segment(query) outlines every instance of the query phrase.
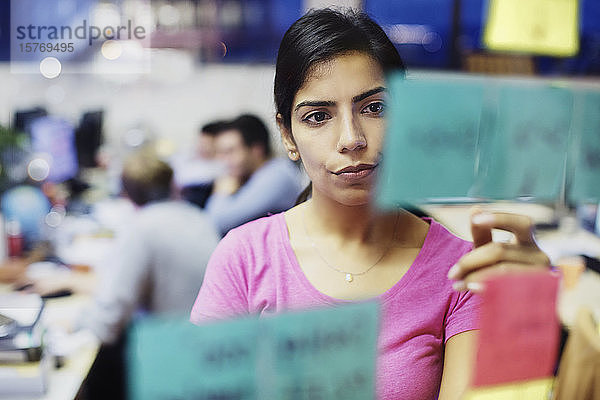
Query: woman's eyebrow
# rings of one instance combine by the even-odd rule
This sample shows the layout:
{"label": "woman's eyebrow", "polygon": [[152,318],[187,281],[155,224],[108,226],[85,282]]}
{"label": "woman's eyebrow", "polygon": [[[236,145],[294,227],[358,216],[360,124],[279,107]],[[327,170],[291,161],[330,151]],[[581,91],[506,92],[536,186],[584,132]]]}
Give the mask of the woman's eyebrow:
{"label": "woman's eyebrow", "polygon": [[294,109],[294,111],[296,111],[300,108],[305,106],[318,107],[329,107],[334,106],[337,104],[333,101],[315,101],[307,100],[297,104]]}
{"label": "woman's eyebrow", "polygon": [[[335,106],[337,102],[322,100],[324,101],[312,100],[307,100],[299,103],[294,107],[294,111],[296,111],[300,108],[305,106],[316,107],[328,107]],[[357,95],[352,98],[352,102],[355,103],[359,102],[375,94],[386,91],[386,87],[376,87],[358,95]]]}
{"label": "woman's eyebrow", "polygon": [[386,88],[380,86],[360,94],[352,98],[352,102],[355,103],[359,102],[375,94],[386,91]]}

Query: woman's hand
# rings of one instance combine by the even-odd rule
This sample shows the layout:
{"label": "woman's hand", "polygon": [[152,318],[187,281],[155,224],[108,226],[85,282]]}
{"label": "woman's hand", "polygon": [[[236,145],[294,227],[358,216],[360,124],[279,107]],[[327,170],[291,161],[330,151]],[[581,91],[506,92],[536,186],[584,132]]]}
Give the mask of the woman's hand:
{"label": "woman's hand", "polygon": [[[538,248],[535,242],[533,232],[533,225],[529,217],[521,215],[506,213],[497,213],[479,212],[471,215],[471,228],[473,239],[473,250],[462,257],[448,272],[448,278],[456,281],[452,286],[457,290],[470,290],[474,292],[481,292],[484,288],[484,281],[491,277],[508,272],[530,270],[534,268],[548,269],[551,260]],[[510,243],[492,241],[492,229],[499,229],[512,232],[516,239]]]}
{"label": "woman's hand", "polygon": [[228,196],[234,194],[241,186],[240,180],[235,177],[227,175],[225,175],[216,179],[214,183],[213,192],[214,193]]}

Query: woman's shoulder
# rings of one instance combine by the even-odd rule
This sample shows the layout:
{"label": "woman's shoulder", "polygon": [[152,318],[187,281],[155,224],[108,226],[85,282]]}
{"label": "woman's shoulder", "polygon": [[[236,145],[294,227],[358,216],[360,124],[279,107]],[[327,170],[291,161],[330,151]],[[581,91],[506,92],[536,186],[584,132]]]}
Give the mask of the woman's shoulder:
{"label": "woman's shoulder", "polygon": [[251,221],[230,230],[221,241],[221,245],[227,245],[227,247],[235,247],[240,246],[244,247],[257,248],[268,247],[281,240],[282,233],[285,233],[285,221],[283,213],[277,213]]}
{"label": "woman's shoulder", "polygon": [[430,224],[430,226],[424,246],[426,253],[430,255],[430,258],[437,260],[438,262],[442,260],[450,261],[448,268],[452,266],[462,256],[472,250],[472,243],[458,236],[439,222],[432,218],[422,218]]}
{"label": "woman's shoulder", "polygon": [[284,212],[273,214],[253,220],[230,230],[226,236],[244,237],[255,238],[259,235],[267,233],[272,233],[276,231],[281,231],[283,223],[285,225]]}
{"label": "woman's shoulder", "polygon": [[[209,270],[216,268],[223,273],[237,277],[249,285],[255,285],[258,277],[263,276],[265,271],[275,269],[282,265],[287,265],[290,255],[285,240],[286,227],[283,212],[252,221],[229,231],[217,246],[211,257],[209,264]],[[208,276],[213,272],[207,271]]]}
{"label": "woman's shoulder", "polygon": [[423,219],[429,222],[431,228],[434,232],[438,242],[444,242],[447,244],[452,244],[459,247],[464,248],[462,247],[471,248],[473,244],[469,241],[459,236],[453,232],[447,227],[441,223],[432,218],[423,217]]}
{"label": "woman's shoulder", "polygon": [[[399,215],[405,219],[400,220],[402,229],[396,229],[397,239],[401,241],[407,241],[412,244],[416,244],[420,247],[432,247],[449,249],[469,249],[473,246],[470,242],[458,236],[434,218],[425,214],[419,215],[409,211]],[[390,218],[391,214],[384,214],[384,217]]]}

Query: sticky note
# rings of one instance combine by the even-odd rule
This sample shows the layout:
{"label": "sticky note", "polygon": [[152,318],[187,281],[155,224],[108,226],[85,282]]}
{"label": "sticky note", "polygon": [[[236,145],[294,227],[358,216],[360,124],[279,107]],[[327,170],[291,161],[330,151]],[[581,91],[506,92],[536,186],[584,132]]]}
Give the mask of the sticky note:
{"label": "sticky note", "polygon": [[489,131],[482,132],[480,144],[481,149],[477,178],[479,184],[477,194],[490,199],[512,199],[522,197],[533,197],[539,200],[553,201],[559,196],[563,179],[573,112],[573,96],[571,91],[561,88],[529,83],[518,84],[500,84],[497,89],[498,95],[494,124]]}
{"label": "sticky note", "polygon": [[574,149],[572,153],[574,161],[571,165],[574,169],[568,173],[568,188],[569,198],[573,201],[598,201],[600,197],[600,91],[579,91],[576,98],[574,114],[578,117],[573,142]]}
{"label": "sticky note", "polygon": [[380,171],[377,177],[376,204],[384,210],[412,204],[505,200],[518,200],[554,202],[560,199],[564,188],[570,200],[597,202],[600,198],[600,91],[581,90],[538,80],[487,79],[464,77],[443,80],[435,77],[406,80],[401,74],[388,76],[389,97],[386,115],[386,134]]}
{"label": "sticky note", "polygon": [[372,399],[375,392],[374,376],[378,317],[378,313],[373,303],[365,303],[319,312],[286,314],[276,318],[263,320],[263,336],[269,339],[269,352],[261,353],[262,360],[258,364],[264,366],[260,373],[261,379],[260,387],[264,390],[260,398],[269,399],[346,399],[353,400]]}
{"label": "sticky note", "polygon": [[483,41],[489,49],[503,51],[513,51],[554,56],[561,56],[566,57],[575,55],[578,51],[579,47],[578,18],[578,0],[490,0],[487,20],[485,25]]}
{"label": "sticky note", "polygon": [[475,178],[475,166],[484,90],[481,82],[448,82],[436,80],[405,80],[401,75],[391,76],[388,82],[390,96],[386,124],[387,131],[383,154],[382,171],[380,171],[377,198],[379,205],[385,208],[395,206],[401,203],[420,202],[432,197],[439,198],[450,198],[465,197],[470,190]]}
{"label": "sticky note", "polygon": [[361,400],[374,398],[374,380],[378,323],[378,305],[370,302],[324,309],[283,314],[260,319],[250,318],[194,326],[185,318],[150,318],[136,324],[130,333],[129,360],[130,379],[129,384],[131,398],[135,400],[184,399],[235,399],[239,400],[276,399],[340,398]]}
{"label": "sticky note", "polygon": [[257,319],[246,319],[199,327],[191,324],[186,317],[168,319],[158,318],[147,319],[137,324],[131,332],[129,349],[129,389],[130,397],[135,400],[189,399],[226,399],[257,400],[255,368],[257,358],[258,324]]}
{"label": "sticky note", "polygon": [[495,278],[486,282],[486,288],[482,295],[482,305],[480,311],[480,331],[478,335],[478,348],[472,386],[478,387],[528,381],[552,376],[556,362],[559,342],[559,326],[556,310],[556,299],[559,279],[548,271],[511,274]]}
{"label": "sticky note", "polygon": [[541,379],[511,384],[477,388],[469,390],[463,400],[547,400],[551,392],[554,380],[550,377],[545,379]]}

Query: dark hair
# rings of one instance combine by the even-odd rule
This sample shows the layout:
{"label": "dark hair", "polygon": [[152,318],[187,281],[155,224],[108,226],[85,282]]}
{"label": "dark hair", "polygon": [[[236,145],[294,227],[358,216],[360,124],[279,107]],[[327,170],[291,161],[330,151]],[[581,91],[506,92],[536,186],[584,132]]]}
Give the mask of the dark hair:
{"label": "dark hair", "polygon": [[158,158],[156,154],[152,150],[144,149],[136,152],[127,157],[125,161],[121,178],[122,186],[127,196],[136,204],[141,206],[154,201],[159,201],[168,199],[171,194],[171,184],[173,176],[173,170],[168,164]]}
{"label": "dark hair", "polygon": [[209,136],[216,136],[217,134],[225,129],[227,125],[227,122],[223,120],[217,120],[219,121],[214,121],[201,126],[200,131],[201,134]]}
{"label": "dark hair", "polygon": [[237,129],[241,134],[245,145],[248,147],[255,145],[263,146],[265,157],[269,157],[272,155],[272,151],[270,141],[270,136],[267,128],[261,119],[254,115],[250,114],[244,114],[227,123],[227,129]]}
{"label": "dark hair", "polygon": [[405,66],[397,50],[380,26],[365,13],[349,10],[343,12],[327,8],[309,11],[292,25],[283,36],[278,52],[274,85],[274,96],[277,113],[281,115],[284,126],[289,129],[291,125],[291,110],[294,97],[305,81],[310,68],[317,63],[325,62],[339,55],[353,51],[362,52],[374,58],[381,66],[384,72],[395,70],[405,71]]}

